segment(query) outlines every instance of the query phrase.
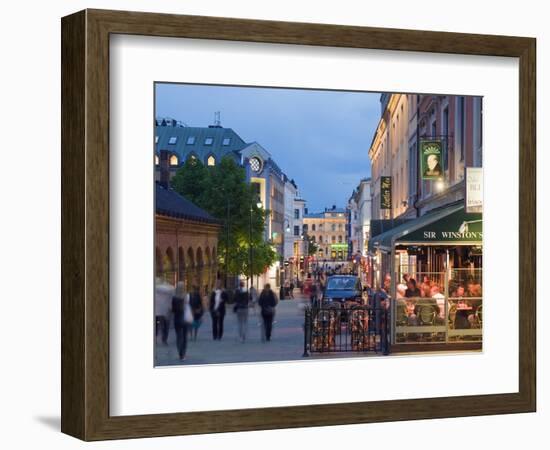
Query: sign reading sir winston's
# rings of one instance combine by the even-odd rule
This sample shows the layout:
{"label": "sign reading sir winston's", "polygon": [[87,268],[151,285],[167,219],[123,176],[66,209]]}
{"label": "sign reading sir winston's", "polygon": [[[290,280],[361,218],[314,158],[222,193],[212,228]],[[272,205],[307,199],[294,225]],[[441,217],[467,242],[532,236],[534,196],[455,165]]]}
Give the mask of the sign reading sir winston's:
{"label": "sign reading sir winston's", "polygon": [[380,181],[380,197],[381,201],[380,205],[380,209],[392,209],[392,176],[381,176]]}
{"label": "sign reading sir winston's", "polygon": [[420,140],[420,156],[422,179],[425,180],[442,180],[444,176],[444,140]]}
{"label": "sign reading sir winston's", "polygon": [[428,224],[401,237],[397,241],[417,242],[422,243],[430,242],[437,243],[464,242],[481,243],[483,239],[482,218],[482,214],[465,214],[463,208],[444,217],[433,223]]}

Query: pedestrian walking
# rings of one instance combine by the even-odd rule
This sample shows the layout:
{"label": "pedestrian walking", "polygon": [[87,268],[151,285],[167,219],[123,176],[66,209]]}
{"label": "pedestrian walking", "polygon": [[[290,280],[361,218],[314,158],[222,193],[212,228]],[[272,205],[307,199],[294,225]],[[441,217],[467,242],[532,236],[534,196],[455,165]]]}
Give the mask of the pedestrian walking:
{"label": "pedestrian walking", "polygon": [[318,282],[314,280],[311,286],[310,296],[310,300],[312,307],[316,307],[318,306],[319,294],[319,289]]}
{"label": "pedestrian walking", "polygon": [[235,291],[234,298],[235,300],[234,311],[237,315],[238,323],[238,332],[239,338],[241,342],[245,342],[247,330],[248,322],[249,296],[249,292],[246,290],[244,281],[239,282],[239,288]]}
{"label": "pedestrian walking", "polygon": [[276,306],[278,302],[277,298],[275,294],[271,289],[270,284],[265,284],[263,289],[260,295],[258,302],[261,309],[261,313],[263,322],[262,333],[262,341],[271,341],[273,321],[275,314]]}
{"label": "pedestrian walking", "polygon": [[294,299],[294,287],[295,289],[294,281],[292,280],[290,281],[289,290],[290,298],[293,299]]}
{"label": "pedestrian walking", "polygon": [[159,277],[156,279],[155,288],[155,337],[157,338],[160,332],[162,343],[167,345],[169,330],[171,310],[171,300],[174,293],[174,287]]}
{"label": "pedestrian walking", "polygon": [[199,290],[198,286],[193,286],[192,292],[190,295],[190,305],[193,317],[193,321],[191,327],[191,337],[193,341],[197,340],[198,331],[202,323],[202,318],[204,314],[204,309],[201,296]]}
{"label": "pedestrian walking", "polygon": [[226,310],[225,308],[225,304],[228,298],[227,293],[224,289],[221,288],[221,282],[219,279],[216,283],[216,287],[210,296],[210,303],[209,308],[212,320],[213,340],[221,340],[223,335],[223,327]]}
{"label": "pedestrian walking", "polygon": [[191,309],[189,303],[189,296],[185,291],[183,282],[178,282],[176,288],[174,296],[172,298],[172,311],[174,319],[174,327],[176,335],[176,345],[180,361],[184,361],[187,347],[187,338],[189,327],[193,320]]}

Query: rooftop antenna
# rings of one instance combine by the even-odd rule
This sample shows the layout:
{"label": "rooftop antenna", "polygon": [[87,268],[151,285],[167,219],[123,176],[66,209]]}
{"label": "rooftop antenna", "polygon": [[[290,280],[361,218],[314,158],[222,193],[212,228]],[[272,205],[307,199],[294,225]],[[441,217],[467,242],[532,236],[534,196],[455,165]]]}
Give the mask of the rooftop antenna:
{"label": "rooftop antenna", "polygon": [[218,127],[221,127],[221,115],[220,111],[216,111],[215,114],[214,125]]}

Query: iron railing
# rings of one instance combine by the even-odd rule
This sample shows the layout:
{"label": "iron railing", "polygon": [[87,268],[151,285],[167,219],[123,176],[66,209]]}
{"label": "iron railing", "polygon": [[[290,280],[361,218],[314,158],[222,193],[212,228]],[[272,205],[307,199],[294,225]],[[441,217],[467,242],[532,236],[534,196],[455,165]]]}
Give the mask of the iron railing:
{"label": "iron railing", "polygon": [[345,352],[374,353],[388,355],[390,351],[390,329],[388,309],[381,307],[377,308],[364,305],[343,305],[337,302],[329,303],[306,308],[304,326],[304,357],[310,356],[311,353],[334,353]]}

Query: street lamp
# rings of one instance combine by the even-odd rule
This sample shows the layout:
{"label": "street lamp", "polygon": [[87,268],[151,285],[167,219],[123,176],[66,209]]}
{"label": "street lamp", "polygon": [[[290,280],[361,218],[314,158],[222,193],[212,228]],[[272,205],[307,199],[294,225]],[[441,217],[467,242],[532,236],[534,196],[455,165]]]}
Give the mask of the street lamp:
{"label": "street lamp", "polygon": [[[249,271],[250,287],[253,286],[253,258],[252,235],[252,218],[253,208],[252,204],[250,208],[249,221]],[[256,206],[258,209],[262,208],[263,204],[259,199],[256,204]]]}
{"label": "street lamp", "polygon": [[284,222],[285,223],[287,224],[285,229],[286,233],[290,233],[291,229],[290,228],[290,221],[287,219],[285,219]]}

